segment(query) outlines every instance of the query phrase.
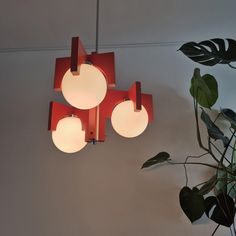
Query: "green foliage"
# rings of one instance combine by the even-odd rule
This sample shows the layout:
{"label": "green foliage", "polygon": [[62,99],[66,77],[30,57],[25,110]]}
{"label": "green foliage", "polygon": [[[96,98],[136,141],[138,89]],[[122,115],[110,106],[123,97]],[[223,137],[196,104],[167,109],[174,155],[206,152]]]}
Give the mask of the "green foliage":
{"label": "green foliage", "polygon": [[193,76],[191,82],[190,93],[193,97],[193,98],[197,100],[198,103],[202,106],[207,108],[211,108],[215,103],[217,101],[218,95],[218,86],[217,82],[214,77],[208,74],[201,76],[200,73],[200,69],[196,68],[194,71]]}
{"label": "green foliage", "polygon": [[168,160],[169,160],[170,156],[167,152],[161,152],[159,153],[153,157],[149,159],[142,165],[141,169],[143,168],[147,168],[152,166],[158,164],[165,162]]}
{"label": "green foliage", "polygon": [[[186,186],[181,189],[179,196],[180,205],[183,211],[192,223],[201,218],[205,211],[208,218],[220,225],[228,227],[234,224],[234,235],[236,235],[236,223],[234,223],[235,213],[236,193],[236,112],[229,108],[222,109],[218,116],[213,121],[210,117],[204,108],[211,109],[218,99],[218,85],[216,80],[212,75],[208,74],[201,76],[200,69],[195,68],[191,82],[190,93],[194,100],[194,110],[196,125],[197,140],[200,148],[205,152],[198,156],[188,156],[184,162],[174,162],[169,159],[169,154],[165,152],[158,153],[156,156],[148,160],[143,164],[142,169],[150,166],[164,162],[171,164],[179,164],[184,165],[186,177]],[[217,38],[200,42],[201,43],[189,42],[181,46],[180,50],[190,59],[203,65],[212,66],[218,64],[226,64],[235,69],[231,63],[236,61],[236,41],[231,39],[227,39],[228,47],[226,48],[225,40]],[[188,180],[187,165],[198,165],[207,166],[213,168],[215,172],[211,178],[193,188],[188,187]],[[226,133],[218,127],[217,123],[219,116],[231,124]],[[205,124],[207,131],[207,138],[202,140],[202,136],[199,123],[201,121]],[[209,164],[209,160],[212,161],[216,164]],[[199,111],[201,109],[200,119],[199,121]],[[198,161],[190,161],[188,161],[193,159]],[[220,140],[223,145],[217,141]]]}
{"label": "green foliage", "polygon": [[227,194],[227,174],[226,170],[218,170],[216,173],[217,179],[217,183],[216,183],[214,191],[216,195],[220,194],[221,193]]}
{"label": "green foliage", "polygon": [[232,198],[235,198],[236,196],[236,188],[235,183],[236,179],[235,175],[230,174],[233,173],[234,173],[236,169],[235,163],[232,167],[231,163],[225,170],[218,170],[216,174],[217,178],[217,182],[215,186],[214,191],[216,195],[223,193],[228,195]]}
{"label": "green foliage", "polygon": [[213,140],[218,140],[218,139],[222,140],[223,143],[225,147],[226,147],[229,141],[229,140],[225,135],[224,137],[224,133],[216,126],[214,122],[212,122],[212,121],[208,115],[204,110],[202,110],[201,117],[202,120],[205,124],[207,128],[209,137],[215,139]]}
{"label": "green foliage", "polygon": [[[228,171],[227,176],[227,183],[226,181],[227,189],[227,193],[231,198],[235,199],[236,195],[236,185],[235,187],[236,176],[231,174]],[[227,168],[230,172],[235,173],[236,169],[236,165],[234,164],[230,164],[228,168]],[[235,162],[234,160],[233,162]]]}

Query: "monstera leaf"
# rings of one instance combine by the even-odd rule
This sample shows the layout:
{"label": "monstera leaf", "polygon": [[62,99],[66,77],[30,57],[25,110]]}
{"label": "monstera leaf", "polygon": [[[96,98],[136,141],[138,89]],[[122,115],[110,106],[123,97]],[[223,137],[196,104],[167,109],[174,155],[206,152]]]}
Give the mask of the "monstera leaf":
{"label": "monstera leaf", "polygon": [[224,39],[216,38],[212,39],[203,41],[199,43],[193,42],[189,42],[182,45],[179,50],[185,54],[188,57],[195,62],[208,66],[213,66],[217,64],[227,64],[231,66],[230,63],[236,61],[236,41],[232,39],[226,39],[228,45],[226,49],[226,43]]}

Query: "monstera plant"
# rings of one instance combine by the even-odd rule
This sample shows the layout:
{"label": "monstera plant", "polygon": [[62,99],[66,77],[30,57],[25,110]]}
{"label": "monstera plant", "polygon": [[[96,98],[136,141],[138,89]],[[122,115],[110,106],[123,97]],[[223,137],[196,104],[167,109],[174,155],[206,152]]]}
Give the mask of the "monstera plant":
{"label": "monstera plant", "polygon": [[[213,236],[221,225],[229,227],[231,235],[236,235],[235,216],[236,210],[235,206],[236,200],[236,114],[232,109],[228,108],[221,109],[218,113],[216,117],[212,120],[211,108],[216,103],[218,96],[218,85],[216,79],[210,74],[200,75],[200,69],[196,68],[193,73],[193,76],[191,80],[190,93],[193,99],[196,127],[196,135],[199,146],[204,152],[197,156],[188,156],[183,163],[175,162],[170,159],[169,153],[165,152],[161,152],[144,163],[142,168],[147,168],[164,162],[171,164],[180,164],[184,165],[186,177],[186,185],[180,190],[179,197],[180,205],[183,211],[192,223],[199,219],[205,214],[208,218],[217,223],[217,226],[212,234]],[[181,46],[179,50],[190,59],[205,66],[213,66],[217,64],[225,64],[235,69],[232,63],[236,61],[236,41],[231,39],[225,39],[216,38],[209,40],[203,41],[199,43],[193,42],[188,42]],[[187,165],[202,165],[213,169],[213,175],[204,182],[194,186],[188,186]],[[200,122],[204,123],[207,130],[207,137],[203,139],[203,135],[200,129]],[[219,129],[219,120],[222,124],[222,119],[229,126]]]}

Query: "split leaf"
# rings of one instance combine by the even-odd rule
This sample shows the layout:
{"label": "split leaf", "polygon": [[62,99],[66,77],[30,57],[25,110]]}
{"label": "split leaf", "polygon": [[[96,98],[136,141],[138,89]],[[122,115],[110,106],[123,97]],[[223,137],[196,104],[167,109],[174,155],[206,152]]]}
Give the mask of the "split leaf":
{"label": "split leaf", "polygon": [[236,41],[232,39],[226,39],[227,41],[228,47],[226,50],[226,43],[224,39],[218,38],[213,38],[215,39],[207,40],[203,41],[199,43],[194,42],[190,42],[183,44],[179,50],[183,53],[189,58],[195,62],[208,66],[213,66],[217,64],[229,64],[232,62],[236,61]]}

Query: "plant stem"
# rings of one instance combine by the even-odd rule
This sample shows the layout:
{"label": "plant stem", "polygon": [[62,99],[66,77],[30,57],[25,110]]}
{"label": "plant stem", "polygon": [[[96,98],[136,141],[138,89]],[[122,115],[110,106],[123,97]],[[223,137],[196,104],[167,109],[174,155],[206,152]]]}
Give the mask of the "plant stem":
{"label": "plant stem", "polygon": [[236,130],[235,130],[229,140],[225,148],[223,153],[222,154],[221,158],[220,163],[223,163],[223,161],[225,157],[225,155],[227,151],[234,136],[236,132]]}
{"label": "plant stem", "polygon": [[205,147],[203,145],[201,139],[199,124],[198,113],[198,104],[195,98],[194,99],[194,105],[195,117],[196,123],[197,139],[200,147],[206,151],[209,152],[209,150]]}
{"label": "plant stem", "polygon": [[223,154],[214,143],[210,141],[210,143],[218,152],[218,153],[222,155]]}
{"label": "plant stem", "polygon": [[[233,134],[235,138],[236,136],[234,133],[235,129],[231,128],[229,128],[229,129],[232,135]],[[233,130],[233,131],[232,132],[232,130]]]}
{"label": "plant stem", "polygon": [[[217,150],[220,155],[224,154],[217,148],[217,147],[214,143],[210,141],[211,145]],[[230,165],[231,163],[226,157],[225,159]]]}
{"label": "plant stem", "polygon": [[188,186],[188,177],[187,170],[186,163],[182,166],[184,166],[185,176],[185,181],[186,179],[185,186]]}
{"label": "plant stem", "polygon": [[[197,137],[198,143],[201,148],[209,153],[212,157],[217,163],[221,163],[220,162],[216,157],[212,151],[211,149],[210,142],[210,137],[208,137],[208,148],[205,147],[202,142],[201,137],[199,125],[198,108],[198,104],[195,98],[194,99],[194,105],[195,117],[196,123]],[[219,115],[218,115],[216,119],[217,121],[217,119]]]}
{"label": "plant stem", "polygon": [[219,223],[213,232],[211,236],[214,236],[220,225]]}
{"label": "plant stem", "polygon": [[166,161],[170,164],[176,165],[174,164],[181,164],[182,165],[186,164],[201,165],[206,166],[219,170],[225,170],[223,168],[209,164],[205,163],[197,162],[186,162],[188,163],[182,162],[172,162],[168,160]]}
{"label": "plant stem", "polygon": [[197,158],[195,159],[200,158],[210,153],[208,152],[202,154],[201,155],[195,156],[190,156],[192,155],[187,156],[185,161],[187,164],[188,159],[193,158]]}
{"label": "plant stem", "polygon": [[234,69],[236,69],[236,67],[232,66],[229,62],[228,66]]}
{"label": "plant stem", "polygon": [[234,158],[236,150],[235,151],[236,147],[236,140],[235,140],[232,154],[231,159],[231,165],[233,165],[235,161]]}
{"label": "plant stem", "polygon": [[[234,184],[230,189],[227,194],[231,194],[229,193],[234,189],[235,191],[235,186],[236,184]],[[233,181],[234,183],[234,179],[232,182],[231,180],[228,184],[232,183]]]}
{"label": "plant stem", "polygon": [[187,163],[189,158],[201,158],[201,157],[206,155],[210,153],[207,152],[198,156],[187,156],[184,163],[185,178],[186,180],[185,184],[187,187],[188,183],[188,177],[186,163]]}
{"label": "plant stem", "polygon": [[[227,183],[228,184],[234,181],[233,179],[233,181],[229,181],[229,179],[227,178],[217,178],[217,181],[226,181]],[[210,180],[206,181],[196,185],[195,187],[198,187],[207,183],[207,182]],[[227,182],[228,181],[230,182]]]}
{"label": "plant stem", "polygon": [[220,162],[216,157],[212,151],[211,147],[212,141],[211,143],[211,139],[212,138],[208,137],[208,145],[209,153],[212,157],[217,163],[221,163]]}
{"label": "plant stem", "polygon": [[228,146],[234,151],[236,151],[236,148],[231,145]]}

